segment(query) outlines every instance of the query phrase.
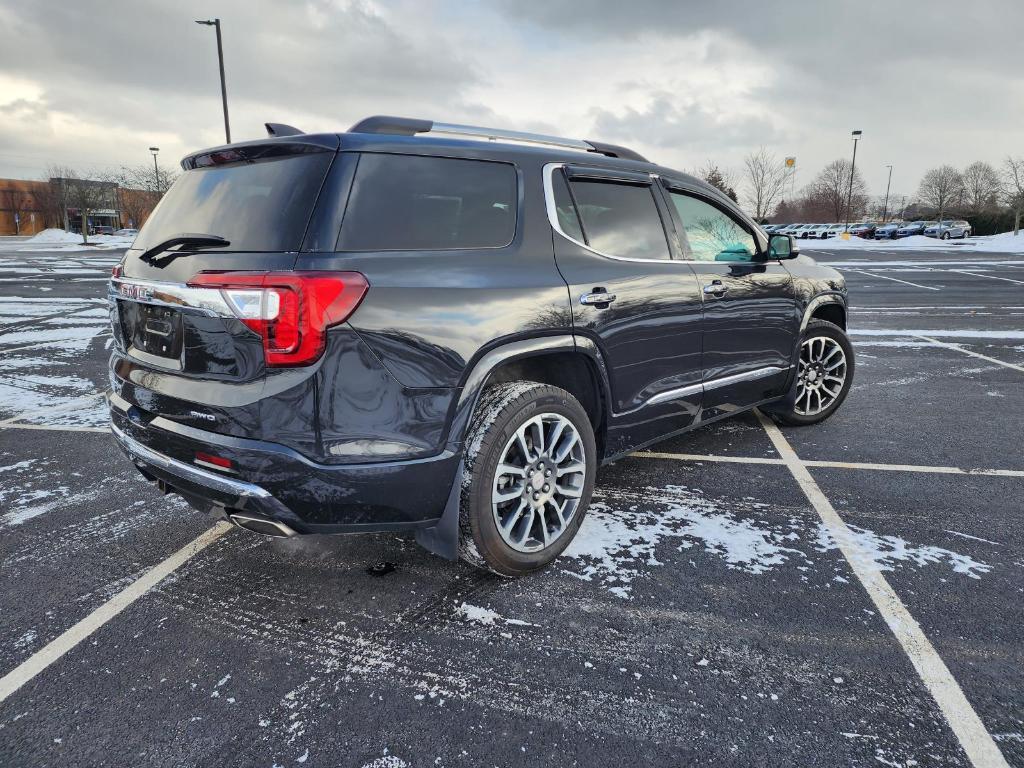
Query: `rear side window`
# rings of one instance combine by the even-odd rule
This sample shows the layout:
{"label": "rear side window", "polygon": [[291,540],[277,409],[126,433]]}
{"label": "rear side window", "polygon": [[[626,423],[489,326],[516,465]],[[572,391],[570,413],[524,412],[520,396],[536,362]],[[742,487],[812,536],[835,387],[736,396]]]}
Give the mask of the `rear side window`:
{"label": "rear side window", "polygon": [[189,170],[181,174],[153,212],[135,240],[133,247],[146,249],[181,233],[218,235],[230,241],[227,251],[295,251],[299,249],[306,226],[334,152],[314,152]]}
{"label": "rear side window", "polygon": [[603,253],[624,258],[669,259],[670,255],[663,226],[650,187],[595,181],[573,180],[571,186],[588,245]]}
{"label": "rear side window", "polygon": [[337,250],[344,251],[421,250],[466,249],[504,247],[512,242],[516,225],[517,179],[515,167],[506,163],[418,156],[365,153],[361,155],[343,221]]}

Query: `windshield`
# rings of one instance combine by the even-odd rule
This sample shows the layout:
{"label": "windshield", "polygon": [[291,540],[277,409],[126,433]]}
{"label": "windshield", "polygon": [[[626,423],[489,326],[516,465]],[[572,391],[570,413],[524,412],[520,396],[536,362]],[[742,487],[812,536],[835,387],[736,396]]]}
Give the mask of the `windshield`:
{"label": "windshield", "polygon": [[231,242],[226,251],[296,251],[300,246],[308,220],[334,152],[316,152],[189,170],[184,172],[172,186],[142,228],[134,244],[135,248],[148,249],[176,235],[194,233],[220,236]]}

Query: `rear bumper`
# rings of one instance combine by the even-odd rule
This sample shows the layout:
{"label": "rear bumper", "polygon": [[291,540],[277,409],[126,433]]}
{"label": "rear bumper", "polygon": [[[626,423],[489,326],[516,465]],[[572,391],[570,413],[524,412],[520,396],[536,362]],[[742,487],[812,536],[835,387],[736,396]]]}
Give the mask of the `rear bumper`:
{"label": "rear bumper", "polygon": [[[428,528],[437,524],[443,512],[462,457],[447,451],[429,459],[349,465],[320,465],[283,446],[209,432],[146,413],[115,394],[110,400],[112,433],[121,448],[145,477],[184,497],[192,506],[239,523],[238,516],[267,521],[285,527],[277,535],[351,533]],[[211,470],[191,463],[198,451],[231,459],[233,472]]]}

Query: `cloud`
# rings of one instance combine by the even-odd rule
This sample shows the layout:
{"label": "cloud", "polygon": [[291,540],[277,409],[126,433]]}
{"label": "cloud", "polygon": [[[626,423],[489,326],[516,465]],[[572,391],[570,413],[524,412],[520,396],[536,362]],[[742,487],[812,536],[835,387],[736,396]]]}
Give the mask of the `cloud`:
{"label": "cloud", "polygon": [[[885,164],[894,163],[893,191],[912,193],[925,169],[947,162],[958,166],[1024,152],[1019,139],[1024,117],[1017,32],[1024,21],[1024,7],[1015,0],[978,0],[968,9],[949,0],[907,3],[734,0],[730,2],[530,0],[312,0],[282,3],[275,0],[225,0],[215,10],[222,17],[232,133],[235,139],[258,138],[264,121],[287,122],[308,131],[342,130],[369,113],[401,114],[611,141],[633,147],[665,165],[689,169],[710,160],[737,169],[746,153],[759,146],[798,158],[798,186],[827,162],[848,155],[850,129],[865,130],[857,161],[872,189],[884,188]],[[169,166],[189,151],[224,141],[213,31],[192,22],[212,12],[202,0],[79,0],[0,1],[0,175],[35,176],[52,160],[88,168],[149,162],[148,146],[161,146],[161,157]]]}

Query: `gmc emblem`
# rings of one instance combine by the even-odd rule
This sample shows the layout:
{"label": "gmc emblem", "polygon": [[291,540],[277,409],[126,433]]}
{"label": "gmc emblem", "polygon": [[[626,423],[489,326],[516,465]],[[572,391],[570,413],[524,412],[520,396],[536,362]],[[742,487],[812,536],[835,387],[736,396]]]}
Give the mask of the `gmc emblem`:
{"label": "gmc emblem", "polygon": [[148,287],[136,284],[128,283],[121,283],[119,286],[119,295],[125,298],[137,300],[147,300],[152,298],[153,294],[153,290]]}

